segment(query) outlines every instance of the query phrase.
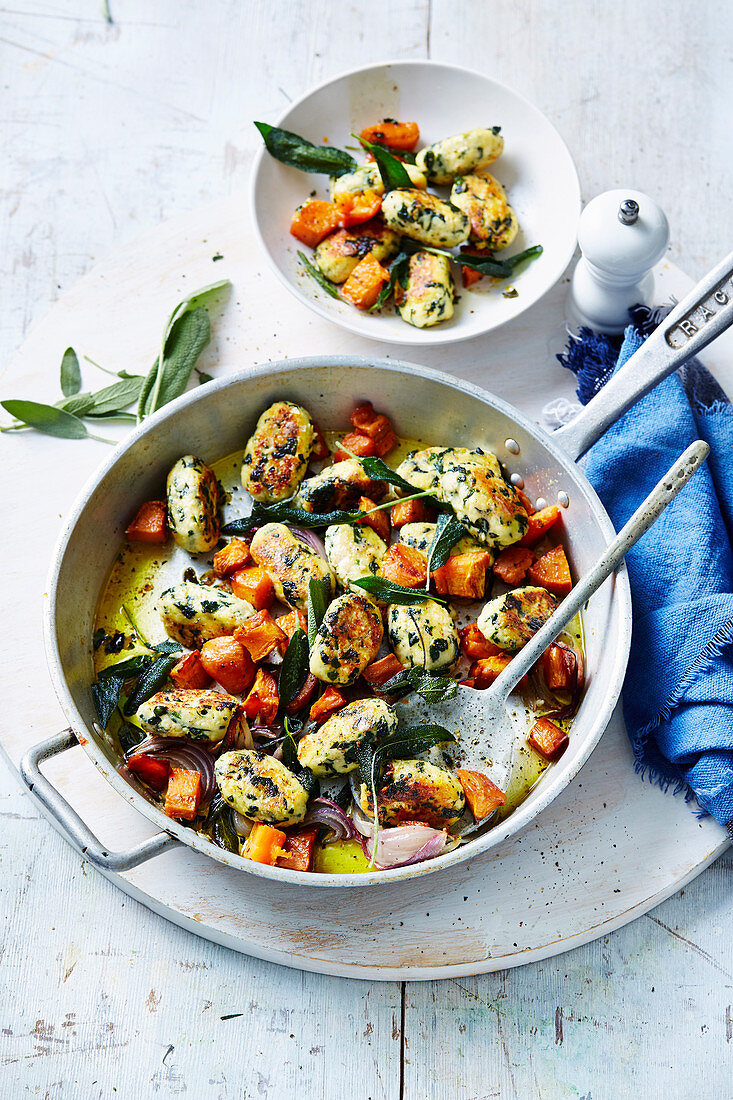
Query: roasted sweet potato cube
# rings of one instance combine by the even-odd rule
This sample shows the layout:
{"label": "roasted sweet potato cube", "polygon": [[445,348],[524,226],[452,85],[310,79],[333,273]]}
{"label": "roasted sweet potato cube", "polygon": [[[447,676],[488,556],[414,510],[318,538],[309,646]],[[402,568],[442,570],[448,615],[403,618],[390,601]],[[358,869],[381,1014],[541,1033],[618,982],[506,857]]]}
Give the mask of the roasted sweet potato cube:
{"label": "roasted sweet potato cube", "polygon": [[243,709],[248,719],[262,725],[270,725],[274,722],[277,715],[279,704],[279,697],[277,684],[273,676],[264,669],[258,668],[254,683],[247,697],[243,703]]}
{"label": "roasted sweet potato cube", "polygon": [[287,834],[282,847],[285,854],[277,858],[277,866],[300,871],[310,871],[312,867],[319,828],[312,826],[300,829],[296,832]]}
{"label": "roasted sweet potato cube", "polygon": [[278,645],[281,654],[284,655],[290,640],[296,631],[300,628],[307,633],[307,617],[302,611],[294,610],[287,614],[279,617],[275,621],[278,628],[282,631],[284,636]]}
{"label": "roasted sweet potato cube", "polygon": [[536,561],[529,569],[529,578],[532,584],[543,587],[554,594],[562,596],[568,594],[572,588],[572,580],[569,565],[563,547],[559,545],[554,547]]}
{"label": "roasted sweet potato cube", "polygon": [[363,674],[364,679],[371,685],[375,687],[379,687],[386,683],[404,669],[397,658],[394,654],[390,654],[368,665]]}
{"label": "roasted sweet potato cube", "polygon": [[475,819],[480,821],[506,802],[506,794],[487,776],[481,772],[470,770],[458,769],[456,775],[463,789],[466,801]]}
{"label": "roasted sweet potato cube", "polygon": [[234,633],[235,639],[242,644],[249,653],[253,661],[257,662],[261,660],[286,641],[286,635],[277,622],[273,620],[268,610],[263,609],[248,619],[242,626],[237,628]]}
{"label": "roasted sweet potato cube", "polygon": [[135,517],[126,530],[127,541],[159,544],[164,543],[168,538],[167,519],[167,505],[165,501],[153,500],[142,504]]}
{"label": "roasted sweet potato cube", "polygon": [[198,652],[192,652],[184,655],[171,670],[169,675],[176,687],[186,689],[204,689],[210,684],[211,678],[203,666]]}
{"label": "roasted sweet potato cube", "polygon": [[296,208],[290,227],[290,233],[303,243],[314,248],[341,224],[342,215],[339,207],[332,203],[313,199]]}
{"label": "roasted sweet potato cube", "polygon": [[193,771],[172,767],[165,796],[164,811],[171,818],[191,821],[196,818],[201,795],[201,774],[197,771]]}
{"label": "roasted sweet potato cube", "polygon": [[552,642],[542,655],[542,661],[544,676],[548,687],[551,691],[562,690],[572,690],[577,675],[576,670],[576,656],[574,652],[566,647]]}
{"label": "roasted sweet potato cube", "polygon": [[511,655],[498,653],[478,660],[471,667],[469,671],[469,677],[473,679],[475,688],[482,689],[489,687],[498,677],[508,665],[512,659]]}
{"label": "roasted sweet potato cube", "polygon": [[526,576],[527,572],[534,560],[534,552],[528,548],[515,546],[510,546],[499,553],[493,566],[493,572],[506,584],[512,586],[520,584]]}
{"label": "roasted sweet potato cube", "polygon": [[251,557],[249,546],[241,539],[233,538],[229,543],[214,555],[214,571],[217,576],[226,577],[249,564]]}
{"label": "roasted sweet potato cube", "polygon": [[427,576],[427,559],[421,552],[405,544],[397,543],[388,549],[381,563],[379,575],[385,579],[407,588],[416,588],[425,586]]}
{"label": "roasted sweet potato cube", "polygon": [[363,433],[356,431],[346,435],[337,449],[334,455],[334,461],[337,462],[348,459],[353,455],[360,457],[371,457],[376,455],[376,450],[374,441]]}
{"label": "roasted sweet potato cube", "polygon": [[473,661],[478,660],[502,653],[499,647],[488,641],[478,627],[477,623],[470,623],[459,630],[460,643],[461,649],[465,656]]}
{"label": "roasted sweet potato cube", "polygon": [[465,553],[452,555],[444,565],[433,572],[432,577],[437,592],[442,595],[449,595],[471,599],[483,599],[485,592],[486,571],[491,563],[491,554],[486,551],[469,551]]}
{"label": "roasted sweet potato cube", "polygon": [[390,521],[393,527],[399,528],[409,523],[420,522],[434,522],[436,513],[420,499],[399,501],[390,508]]}
{"label": "roasted sweet potato cube", "polygon": [[370,511],[377,506],[374,501],[366,497],[361,497],[358,502],[357,509],[369,513],[365,518],[357,521],[360,524],[370,526],[385,542],[389,543],[390,531],[390,525],[388,512],[385,508],[377,511]]}
{"label": "roasted sweet potato cube", "polygon": [[341,709],[345,706],[347,701],[345,696],[339,689],[329,685],[322,694],[310,708],[310,719],[320,725],[334,713]]}
{"label": "roasted sweet potato cube", "polygon": [[384,283],[389,281],[389,273],[370,252],[359,263],[341,287],[341,293],[342,297],[358,308],[364,310],[370,309],[376,302]]}
{"label": "roasted sweet potato cube", "polygon": [[275,592],[273,582],[265,570],[257,566],[237,570],[231,577],[230,581],[232,589],[235,595],[247,601],[257,610],[270,609],[275,599]]}
{"label": "roasted sweet potato cube", "polygon": [[567,733],[547,718],[539,718],[534,724],[527,739],[529,744],[535,751],[548,760],[553,760],[559,757],[565,750],[569,742]]}
{"label": "roasted sweet potato cube", "polygon": [[561,510],[558,506],[552,505],[530,515],[529,520],[529,528],[517,545],[521,547],[533,546],[560,520]]}

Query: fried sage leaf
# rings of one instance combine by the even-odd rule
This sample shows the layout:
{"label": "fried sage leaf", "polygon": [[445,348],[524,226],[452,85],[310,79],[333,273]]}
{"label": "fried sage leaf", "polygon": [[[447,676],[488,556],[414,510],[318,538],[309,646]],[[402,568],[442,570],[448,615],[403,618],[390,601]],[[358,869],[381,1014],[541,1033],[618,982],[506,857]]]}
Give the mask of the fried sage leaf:
{"label": "fried sage leaf", "polygon": [[155,660],[140,676],[123,708],[123,714],[127,717],[131,717],[142,703],[154,695],[167,679],[170,671],[177,662],[177,656],[161,656]]}
{"label": "fried sage leaf", "polygon": [[376,576],[367,576],[352,581],[351,584],[362,588],[376,599],[388,603],[406,605],[430,601],[445,605],[446,601],[429,593],[423,589],[412,589],[397,584],[384,578]]}
{"label": "fried sage leaf", "polygon": [[388,282],[383,286],[374,305],[370,308],[370,312],[374,312],[382,308],[394,294],[397,284],[403,286],[406,281],[408,275],[410,255],[405,252],[400,252],[391,263],[388,268],[390,277]]}
{"label": "fried sage leaf", "polygon": [[297,254],[307,272],[329,296],[338,299],[340,296],[336,288],[323,274],[318,267],[313,264],[301,250]]}
{"label": "fried sage leaf", "polygon": [[309,648],[307,634],[301,629],[296,629],[290,640],[282,662],[278,684],[280,712],[284,711],[302,688],[309,671]]}
{"label": "fried sage leaf", "polygon": [[409,669],[404,669],[380,687],[380,692],[390,695],[394,694],[403,697],[414,691],[430,704],[444,701],[455,697],[457,693],[457,683],[449,676],[440,676],[432,674],[421,668],[414,667]]}
{"label": "fried sage leaf", "polygon": [[427,574],[429,578],[433,570],[438,569],[446,563],[453,547],[461,538],[466,537],[469,533],[456,518],[444,512],[440,514],[437,521],[435,534],[429,548]]}
{"label": "fried sage leaf", "polygon": [[379,170],[386,192],[396,189],[411,189],[413,184],[407,171],[401,161],[383,146],[369,141],[356,134],[351,135],[357,138],[363,148],[373,156]]}
{"label": "fried sage leaf", "polygon": [[484,258],[466,253],[455,254],[442,249],[423,246],[423,251],[427,251],[435,254],[444,256],[476,271],[483,275],[492,276],[498,278],[507,278],[517,271],[520,267],[527,264],[542,254],[544,249],[540,244],[529,248],[513,256],[498,260],[493,255],[489,254]]}
{"label": "fried sage leaf", "polygon": [[331,146],[318,146],[294,133],[266,123],[255,121],[254,123],[263,138],[268,152],[276,159],[283,163],[306,172],[324,174],[336,177],[355,170],[358,164],[348,152]]}
{"label": "fried sage leaf", "polygon": [[310,578],[309,585],[307,611],[307,625],[309,646],[313,645],[315,637],[322,622],[331,599],[332,590],[330,581],[326,578]]}
{"label": "fried sage leaf", "polygon": [[364,517],[365,513],[360,511],[350,512],[338,510],[325,513],[312,513],[296,507],[287,501],[268,506],[255,502],[250,515],[233,520],[223,526],[222,533],[229,535],[237,535],[248,531],[254,526],[259,526],[269,522],[280,522],[311,529],[330,525],[351,523]]}

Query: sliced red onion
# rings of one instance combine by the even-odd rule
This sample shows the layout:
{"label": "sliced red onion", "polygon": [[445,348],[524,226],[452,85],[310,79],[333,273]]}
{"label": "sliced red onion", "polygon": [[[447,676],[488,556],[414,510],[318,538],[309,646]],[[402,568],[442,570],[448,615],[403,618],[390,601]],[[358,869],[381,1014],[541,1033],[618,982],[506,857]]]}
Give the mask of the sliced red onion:
{"label": "sliced red onion", "polygon": [[324,825],[331,831],[324,843],[330,843],[353,838],[356,834],[356,830],[352,821],[344,811],[333,801],[324,797],[320,797],[313,800],[303,820],[303,825]]}
{"label": "sliced red onion", "polygon": [[[421,825],[387,827],[378,831],[376,851],[373,862],[379,869],[388,869],[414,864],[440,855],[445,847],[447,836],[446,832]],[[371,860],[374,848],[373,837],[368,837],[365,844],[366,853]]]}
{"label": "sliced red onion", "polygon": [[208,804],[217,790],[214,769],[214,762],[210,754],[203,746],[184,739],[149,737],[134,748],[126,757],[128,761],[136,755],[148,755],[167,760],[172,765],[190,771],[197,771],[201,776],[201,804]]}
{"label": "sliced red onion", "polygon": [[320,537],[312,530],[294,526],[289,528],[292,534],[305,543],[321,557],[325,560],[327,558],[324,544]]}
{"label": "sliced red onion", "polygon": [[253,827],[253,823],[236,810],[230,808],[230,814],[233,826],[237,833],[242,836],[248,837]]}
{"label": "sliced red onion", "polygon": [[271,741],[276,740],[282,736],[282,726],[278,724],[273,724],[272,726],[258,725],[250,725],[250,732],[255,739]]}
{"label": "sliced red onion", "polygon": [[369,838],[373,835],[374,827],[373,818],[367,815],[360,806],[356,798],[354,798],[352,808],[352,821],[356,830],[361,836]]}

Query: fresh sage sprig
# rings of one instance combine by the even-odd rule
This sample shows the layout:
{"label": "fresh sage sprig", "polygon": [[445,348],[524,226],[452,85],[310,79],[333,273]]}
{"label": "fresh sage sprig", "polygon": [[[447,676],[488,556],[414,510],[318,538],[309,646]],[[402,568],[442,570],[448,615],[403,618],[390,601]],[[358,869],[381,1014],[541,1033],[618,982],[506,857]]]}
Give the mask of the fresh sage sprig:
{"label": "fresh sage sprig", "polygon": [[210,321],[208,313],[202,303],[205,298],[229,285],[229,280],[225,279],[199,289],[179,303],[172,312],[164,329],[158,356],[142,385],[138,405],[138,418],[139,422],[185,391],[198,358],[210,340]]}
{"label": "fresh sage sprig", "polygon": [[331,582],[326,578],[310,578],[309,583],[307,610],[307,626],[309,646],[312,646],[329,604],[332,594]]}
{"label": "fresh sage sprig", "polygon": [[383,146],[370,142],[356,134],[352,134],[367,152],[371,153],[378,167],[386,191],[397,189],[413,188],[413,184],[407,171],[401,161]]}
{"label": "fresh sage sprig", "polygon": [[318,267],[313,264],[301,250],[297,254],[307,272],[330,297],[338,299],[340,296],[336,288],[323,274]]}
{"label": "fresh sage sprig", "polygon": [[63,395],[67,397],[78,393],[81,387],[81,374],[77,355],[73,347],[68,347],[63,356],[60,371],[60,384]]}
{"label": "fresh sage sprig", "polygon": [[366,576],[352,581],[351,584],[362,588],[376,599],[385,602],[394,604],[407,605],[430,601],[445,605],[445,600],[435,596],[423,589],[413,589],[402,586],[379,576]]}
{"label": "fresh sage sprig", "polygon": [[11,431],[17,426],[25,426],[59,438],[72,439],[90,438],[112,444],[115,441],[90,433],[80,418],[60,408],[32,401],[20,400],[7,400],[0,403],[3,408],[21,424],[2,427],[0,431]]}
{"label": "fresh sage sprig", "polygon": [[331,146],[318,146],[294,133],[266,123],[255,121],[254,123],[263,138],[268,152],[276,159],[285,164],[310,173],[326,174],[330,176],[337,177],[356,169],[357,163],[349,153]]}

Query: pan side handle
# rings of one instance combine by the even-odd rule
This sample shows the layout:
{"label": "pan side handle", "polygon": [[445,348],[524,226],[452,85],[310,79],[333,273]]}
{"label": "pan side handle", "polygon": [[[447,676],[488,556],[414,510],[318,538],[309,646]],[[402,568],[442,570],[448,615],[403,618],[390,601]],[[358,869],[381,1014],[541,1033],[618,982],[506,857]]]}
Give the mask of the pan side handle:
{"label": "pan side handle", "polygon": [[611,379],[574,420],[554,433],[553,437],[574,461],[578,458],[628,409],[659,382],[701,351],[733,323],[733,251],[703,278]]}
{"label": "pan side handle", "polygon": [[137,846],[126,851],[110,852],[106,850],[60,793],[40,772],[40,763],[78,744],[75,734],[70,728],[32,747],[23,757],[20,763],[20,773],[25,784],[51,814],[89,862],[100,869],[108,871],[126,871],[179,844],[178,840],[165,832],[160,832]]}

